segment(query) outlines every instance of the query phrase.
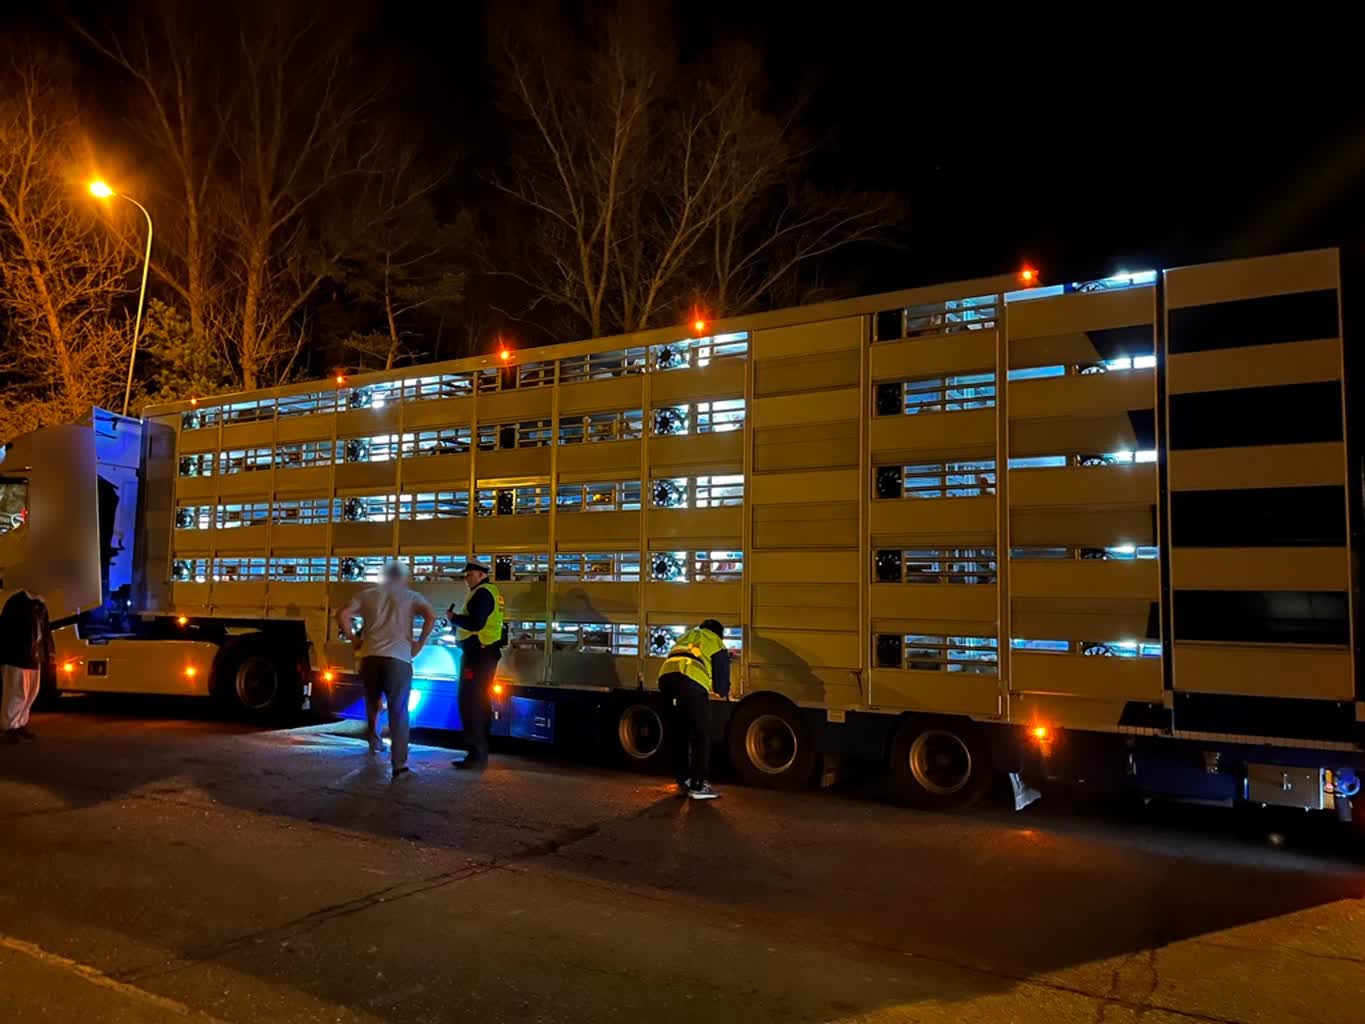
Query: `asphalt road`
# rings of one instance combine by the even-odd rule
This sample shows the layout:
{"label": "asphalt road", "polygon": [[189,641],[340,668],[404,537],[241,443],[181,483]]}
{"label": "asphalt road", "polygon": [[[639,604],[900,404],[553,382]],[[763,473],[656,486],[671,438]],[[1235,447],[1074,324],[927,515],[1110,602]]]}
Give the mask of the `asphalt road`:
{"label": "asphalt road", "polygon": [[731,786],[711,805],[676,800],[665,780],[538,758],[503,756],[480,778],[451,771],[446,750],[418,746],[415,777],[394,783],[343,724],[259,732],[212,721],[190,710],[120,706],[36,717],[40,739],[0,753],[0,1020],[305,1022],[672,1021],[1084,1022],[1091,1024],[1198,1022],[1365,1022],[1365,875],[1361,858],[1306,826],[1277,846],[1265,834],[1279,820],[1208,811],[1126,817],[1037,806],[1017,815],[1000,808],[954,817],[907,812],[855,790],[782,795]]}

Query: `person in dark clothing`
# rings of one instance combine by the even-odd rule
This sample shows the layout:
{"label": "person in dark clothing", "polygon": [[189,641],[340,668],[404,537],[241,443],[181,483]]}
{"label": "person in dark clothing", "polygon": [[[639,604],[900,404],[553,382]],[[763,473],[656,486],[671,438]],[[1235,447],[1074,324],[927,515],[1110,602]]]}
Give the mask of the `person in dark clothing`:
{"label": "person in dark clothing", "polygon": [[468,749],[466,759],[451,762],[458,769],[481,769],[487,764],[489,750],[488,736],[492,718],[491,689],[505,639],[504,624],[505,600],[498,587],[490,581],[488,567],[472,561],[465,565],[464,573],[469,592],[462,608],[458,612],[452,604],[446,615],[454,627],[461,652],[461,673],[458,697],[464,741]]}
{"label": "person in dark clothing", "polygon": [[11,596],[0,611],[0,721],[5,743],[16,744],[22,739],[34,739],[35,735],[28,727],[31,709],[39,693],[43,668],[54,656],[54,647],[46,605],[41,597],[21,589]]}
{"label": "person in dark clothing", "polygon": [[696,800],[711,800],[721,795],[707,782],[711,741],[709,731],[709,702],[713,694],[721,699],[728,698],[730,687],[730,653],[723,644],[723,625],[715,619],[707,619],[677,639],[660,668],[658,684],[660,690],[671,702],[670,731],[672,735],[675,773],[680,793]]}

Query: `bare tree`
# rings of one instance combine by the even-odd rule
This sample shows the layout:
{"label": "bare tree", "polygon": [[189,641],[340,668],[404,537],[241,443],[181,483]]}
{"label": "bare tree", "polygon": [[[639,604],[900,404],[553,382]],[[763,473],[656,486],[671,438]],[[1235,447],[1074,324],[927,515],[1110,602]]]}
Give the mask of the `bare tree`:
{"label": "bare tree", "polygon": [[751,49],[731,48],[707,61],[683,64],[649,6],[623,3],[568,44],[576,29],[547,12],[507,20],[495,30],[494,44],[509,106],[526,130],[526,143],[496,186],[519,203],[532,220],[525,248],[495,269],[522,282],[539,301],[567,309],[595,336],[614,329],[630,331],[685,316],[687,304],[701,302],[716,315],[737,313],[761,304],[808,262],[886,231],[897,211],[880,197],[845,194],[826,195],[802,184],[811,150],[795,141],[794,110],[780,116],[765,112],[763,63]]}
{"label": "bare tree", "polygon": [[133,19],[129,32],[87,37],[136,81],[144,101],[134,120],[142,120],[154,152],[175,176],[174,187],[166,189],[167,216],[180,226],[168,236],[180,247],[174,259],[158,262],[159,275],[188,306],[192,332],[222,346],[243,387],[250,388],[276,383],[290,373],[307,338],[304,310],[342,255],[325,244],[313,214],[326,195],[344,180],[369,172],[378,148],[365,120],[379,89],[352,57],[358,26],[329,9],[280,4],[233,8],[230,19],[205,21],[201,10],[165,3],[157,17]]}
{"label": "bare tree", "polygon": [[136,261],[110,224],[102,222],[95,204],[85,196],[82,182],[72,179],[71,169],[83,166],[78,123],[63,63],[50,55],[24,50],[14,54],[0,84],[0,314],[7,328],[0,363],[6,384],[0,414],[6,433],[86,415],[92,405],[110,404],[120,397],[132,339],[124,302],[135,282]]}

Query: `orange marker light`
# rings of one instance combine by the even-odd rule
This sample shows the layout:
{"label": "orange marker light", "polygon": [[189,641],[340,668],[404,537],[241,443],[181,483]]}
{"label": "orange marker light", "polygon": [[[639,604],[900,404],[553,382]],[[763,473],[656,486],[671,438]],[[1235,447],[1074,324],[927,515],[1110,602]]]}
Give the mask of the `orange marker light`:
{"label": "orange marker light", "polygon": [[501,696],[504,692],[504,686],[500,683],[494,683],[491,688],[491,691],[494,696]]}
{"label": "orange marker light", "polygon": [[511,351],[505,348],[501,348],[498,353],[498,356],[501,361],[506,362],[511,359]]}
{"label": "orange marker light", "polygon": [[1042,725],[1038,725],[1030,728],[1030,733],[1033,738],[1038,741],[1045,741],[1051,738],[1051,730],[1046,726]]}
{"label": "orange marker light", "polygon": [[707,322],[702,319],[696,319],[692,325],[695,333],[700,334],[704,333],[707,327]]}
{"label": "orange marker light", "polygon": [[186,678],[193,679],[197,676],[198,670],[196,666],[191,665],[184,668],[184,674]]}
{"label": "orange marker light", "polygon": [[347,380],[346,376],[343,374],[338,374],[335,379],[337,386],[345,385]]}
{"label": "orange marker light", "polygon": [[199,399],[196,397],[191,397],[190,402],[191,406],[197,406],[199,403]]}
{"label": "orange marker light", "polygon": [[77,663],[74,661],[68,661],[63,664],[63,671],[68,674],[72,674],[76,671]]}
{"label": "orange marker light", "polygon": [[187,616],[182,615],[177,617],[177,624],[181,626],[186,626],[189,621]]}
{"label": "orange marker light", "polygon": [[330,683],[335,681],[336,675],[334,671],[329,669],[323,671],[322,676],[323,681]]}
{"label": "orange marker light", "polygon": [[1039,277],[1037,270],[1031,266],[1025,265],[1019,272],[1019,279],[1021,283],[1027,286],[1031,286],[1038,283]]}

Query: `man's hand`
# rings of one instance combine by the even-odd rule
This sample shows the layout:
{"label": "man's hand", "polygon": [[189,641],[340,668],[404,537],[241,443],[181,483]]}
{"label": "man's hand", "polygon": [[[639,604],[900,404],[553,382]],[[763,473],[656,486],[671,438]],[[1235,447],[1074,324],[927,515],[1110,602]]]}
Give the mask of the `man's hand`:
{"label": "man's hand", "polygon": [[421,639],[411,641],[411,654],[414,659],[425,646],[425,640]]}

